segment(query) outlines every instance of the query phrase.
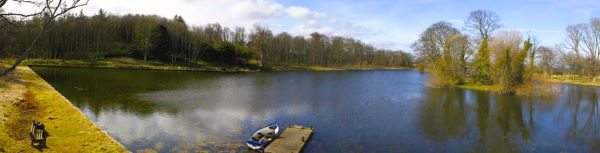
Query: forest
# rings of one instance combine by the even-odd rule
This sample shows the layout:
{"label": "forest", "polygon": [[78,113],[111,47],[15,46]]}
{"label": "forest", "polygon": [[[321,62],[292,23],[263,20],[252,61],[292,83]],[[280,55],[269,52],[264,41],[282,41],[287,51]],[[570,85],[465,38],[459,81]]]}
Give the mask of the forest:
{"label": "forest", "polygon": [[[267,26],[255,25],[250,29],[240,27],[230,28],[215,24],[210,24],[203,26],[189,26],[182,17],[177,15],[172,18],[168,18],[152,15],[135,15],[131,14],[120,16],[112,15],[100,9],[94,16],[87,16],[83,13],[65,14],[53,20],[49,20],[42,14],[29,19],[13,23],[0,29],[0,33],[4,36],[0,42],[0,57],[15,57],[21,54],[30,44],[42,30],[42,25],[50,28],[33,47],[28,58],[41,59],[70,59],[96,61],[108,58],[119,57],[131,57],[145,61],[150,60],[179,65],[193,64],[208,62],[223,65],[247,66],[251,65],[258,66],[300,65],[305,66],[336,67],[407,67],[412,66],[413,55],[400,51],[378,49],[368,44],[356,39],[313,33],[308,36],[295,36],[285,32],[274,34]],[[42,21],[51,21],[44,25]]]}
{"label": "forest", "polygon": [[549,78],[554,74],[560,74],[571,79],[596,82],[598,73],[600,69],[600,18],[593,18],[587,23],[576,24],[566,27],[566,40],[562,43],[551,46],[543,46],[534,35],[528,34],[525,38],[520,31],[503,28],[500,22],[500,18],[496,13],[485,10],[477,10],[471,12],[465,23],[465,31],[461,31],[448,22],[442,21],[429,26],[412,45],[413,50],[418,54],[416,61],[418,69],[430,72],[435,78],[432,82],[437,85],[444,86],[458,86],[469,84],[488,86],[496,86],[502,93],[515,93],[519,87],[536,78]]}

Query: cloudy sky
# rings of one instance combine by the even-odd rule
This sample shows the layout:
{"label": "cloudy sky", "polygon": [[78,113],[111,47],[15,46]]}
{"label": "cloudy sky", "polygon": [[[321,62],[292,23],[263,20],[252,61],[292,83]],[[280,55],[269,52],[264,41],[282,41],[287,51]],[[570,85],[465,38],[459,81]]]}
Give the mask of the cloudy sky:
{"label": "cloudy sky", "polygon": [[209,23],[220,23],[228,27],[239,26],[249,27],[254,24],[267,25],[276,32],[284,31],[299,35],[307,35],[313,32],[318,32],[330,35],[352,37],[357,38],[372,44],[378,48],[410,50],[410,43],[414,42],[422,31],[432,24],[439,21],[447,21],[454,24],[457,28],[462,29],[464,21],[467,17],[470,11],[481,9],[489,10],[497,13],[502,19],[501,23],[504,28],[522,31],[524,35],[531,34],[536,35],[544,45],[552,46],[563,41],[565,33],[564,28],[568,25],[586,22],[592,17],[600,17],[600,0],[467,0],[326,0],[183,0],[90,0],[90,4],[84,8],[84,11],[91,14],[102,8],[113,14],[125,14],[129,13],[144,14],[155,14],[167,17],[172,17],[177,14],[182,16],[189,24],[202,25]]}

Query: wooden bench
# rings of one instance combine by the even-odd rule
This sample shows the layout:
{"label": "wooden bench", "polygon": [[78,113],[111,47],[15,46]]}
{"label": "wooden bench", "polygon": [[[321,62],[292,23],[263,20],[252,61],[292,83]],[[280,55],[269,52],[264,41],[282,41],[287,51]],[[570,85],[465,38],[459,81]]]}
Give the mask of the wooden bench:
{"label": "wooden bench", "polygon": [[34,120],[32,123],[31,129],[29,133],[31,140],[31,145],[35,147],[44,147],[46,144],[46,136],[45,125],[42,123]]}

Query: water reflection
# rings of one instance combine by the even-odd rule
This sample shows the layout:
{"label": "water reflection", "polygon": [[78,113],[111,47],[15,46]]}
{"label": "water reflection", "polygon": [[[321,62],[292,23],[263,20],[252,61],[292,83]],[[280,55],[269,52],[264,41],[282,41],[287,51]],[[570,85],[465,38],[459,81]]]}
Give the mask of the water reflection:
{"label": "water reflection", "polygon": [[420,127],[425,137],[439,143],[452,139],[462,138],[468,135],[469,127],[467,126],[468,118],[468,111],[465,104],[465,97],[463,91],[454,89],[447,90],[437,89],[430,89],[426,94],[428,98],[427,98],[419,111],[420,115]]}
{"label": "water reflection", "polygon": [[567,102],[560,107],[566,109],[562,111],[568,112],[572,114],[570,118],[571,122],[566,134],[567,139],[576,143],[585,144],[589,146],[593,150],[600,150],[600,115],[598,111],[598,104],[600,101],[598,94],[599,90],[594,88],[581,88],[573,86],[565,86],[566,91],[570,94],[566,95]]}
{"label": "water reflection", "polygon": [[316,132],[306,148],[305,152],[600,152],[600,122],[598,88],[572,85],[540,84],[536,87],[538,92],[529,96],[512,96],[458,89],[438,89],[424,86],[427,75],[410,71],[309,72],[251,73],[214,73],[89,69],[73,69],[36,67],[35,70],[78,107],[132,151],[151,149],[160,152],[197,152],[206,150],[216,152],[237,152],[246,151],[241,140],[256,128],[275,121],[282,124],[297,123],[316,127]]}
{"label": "water reflection", "polygon": [[[500,95],[484,92],[469,91],[458,89],[436,89],[430,88],[427,92],[427,96],[419,109],[419,128],[425,138],[439,144],[449,143],[458,140],[465,142],[469,142],[474,139],[471,145],[473,152],[526,152],[539,150],[552,151],[547,147],[554,147],[560,151],[581,151],[586,152],[600,149],[600,114],[598,114],[598,105],[600,101],[598,97],[598,88],[572,85],[560,85],[556,84],[552,86],[540,84],[541,87],[552,88],[559,87],[563,89],[549,89],[555,91],[559,91],[563,93],[551,94],[540,93],[530,96]],[[584,143],[588,148],[577,146]],[[563,139],[562,134],[566,135]]]}

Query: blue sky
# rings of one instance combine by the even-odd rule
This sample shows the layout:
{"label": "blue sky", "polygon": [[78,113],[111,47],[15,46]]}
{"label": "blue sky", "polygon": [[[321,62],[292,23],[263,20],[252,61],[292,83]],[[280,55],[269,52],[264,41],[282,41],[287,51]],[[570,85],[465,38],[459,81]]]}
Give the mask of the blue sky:
{"label": "blue sky", "polygon": [[[550,46],[563,42],[565,35],[564,29],[569,25],[586,22],[593,17],[600,17],[600,0],[369,0],[267,0],[168,0],[90,0],[90,4],[83,9],[85,13],[92,14],[101,8],[113,14],[155,14],[167,17],[172,17],[176,14],[183,16],[188,23],[194,25],[204,25],[210,23],[219,23],[228,27],[241,26],[250,28],[254,24],[268,25],[275,32],[285,31],[293,34],[306,36],[313,32],[318,32],[330,35],[353,37],[374,45],[379,48],[411,51],[410,46],[428,26],[436,22],[443,21],[452,22],[456,28],[463,29],[464,20],[468,17],[470,11],[483,9],[495,12],[500,16],[503,28],[521,31],[525,35],[531,34],[537,36],[543,45]],[[26,7],[9,2],[7,10],[25,11]]]}
{"label": "blue sky", "polygon": [[360,26],[366,27],[373,31],[374,36],[365,36],[376,44],[381,44],[380,47],[396,49],[410,50],[410,43],[417,39],[419,34],[432,24],[439,21],[448,21],[458,28],[463,29],[464,21],[472,10],[483,9],[495,12],[500,16],[503,28],[521,31],[524,35],[533,34],[540,40],[543,45],[551,46],[564,40],[566,26],[578,23],[586,22],[593,17],[600,17],[600,1],[586,0],[505,0],[501,1],[483,0],[434,0],[412,1],[397,1],[391,0],[369,1],[349,0],[327,1],[311,0],[299,1],[285,0],[281,2],[287,5],[300,5],[329,14],[337,18],[350,21]]}

